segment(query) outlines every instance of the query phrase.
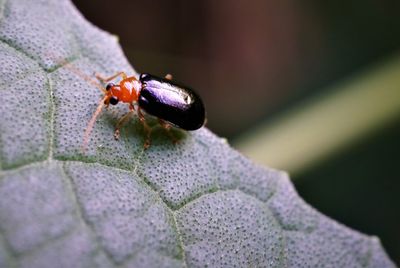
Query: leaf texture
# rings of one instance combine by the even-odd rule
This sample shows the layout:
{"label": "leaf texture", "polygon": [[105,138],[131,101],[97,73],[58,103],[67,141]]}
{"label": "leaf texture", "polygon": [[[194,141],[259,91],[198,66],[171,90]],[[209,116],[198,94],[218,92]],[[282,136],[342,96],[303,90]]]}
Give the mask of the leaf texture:
{"label": "leaf texture", "polygon": [[137,75],[125,58],[119,46],[117,39],[89,24],[68,0],[2,0],[0,4],[0,87],[1,92],[0,143],[0,267],[287,267],[395,267],[381,246],[378,238],[367,236],[352,230],[322,215],[308,205],[298,196],[285,172],[264,168],[256,165],[229,147],[225,140],[217,137],[205,128],[187,134],[176,129],[174,134],[180,135],[180,143],[174,146],[161,128],[155,126],[150,149],[143,151],[144,136],[142,127],[136,118],[123,129],[120,141],[115,141],[112,135],[117,118],[128,109],[120,105],[103,112],[95,125],[87,152],[83,154],[80,149],[84,130],[102,95],[93,82],[83,77],[94,77],[94,72],[110,75],[122,70],[131,75]]}

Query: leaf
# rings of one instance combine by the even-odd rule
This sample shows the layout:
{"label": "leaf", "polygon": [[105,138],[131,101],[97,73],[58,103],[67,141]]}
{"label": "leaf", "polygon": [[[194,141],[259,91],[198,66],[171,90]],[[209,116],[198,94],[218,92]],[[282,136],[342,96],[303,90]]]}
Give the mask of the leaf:
{"label": "leaf", "polygon": [[152,136],[153,143],[149,150],[143,151],[144,136],[142,127],[136,119],[125,127],[120,141],[115,141],[112,135],[115,121],[127,108],[122,105],[102,113],[94,127],[87,153],[82,154],[80,148],[84,130],[101,96],[100,91],[82,74],[92,78],[94,72],[110,75],[122,70],[132,75],[137,75],[124,58],[116,38],[87,23],[69,1],[40,1],[15,0],[0,2],[0,59],[1,99],[0,138],[1,162],[0,185],[0,267],[112,267],[116,266],[137,267],[261,267],[302,267],[306,266],[351,267],[395,267],[382,248],[378,239],[358,233],[322,215],[301,200],[284,172],[257,166],[229,147],[227,143],[204,128],[198,131],[187,133],[177,130],[173,134],[181,136],[181,142],[174,146],[162,129],[156,127]]}

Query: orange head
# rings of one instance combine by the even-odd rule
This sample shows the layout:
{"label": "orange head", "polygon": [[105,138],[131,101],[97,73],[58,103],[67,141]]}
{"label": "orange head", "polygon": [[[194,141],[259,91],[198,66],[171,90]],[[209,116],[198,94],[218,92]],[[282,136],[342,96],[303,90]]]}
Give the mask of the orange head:
{"label": "orange head", "polygon": [[119,101],[126,103],[130,103],[138,101],[139,92],[141,88],[141,83],[134,77],[129,77],[119,81],[121,82],[117,85],[110,83],[106,86],[106,88],[104,104],[107,105],[111,104],[114,105],[118,104]]}

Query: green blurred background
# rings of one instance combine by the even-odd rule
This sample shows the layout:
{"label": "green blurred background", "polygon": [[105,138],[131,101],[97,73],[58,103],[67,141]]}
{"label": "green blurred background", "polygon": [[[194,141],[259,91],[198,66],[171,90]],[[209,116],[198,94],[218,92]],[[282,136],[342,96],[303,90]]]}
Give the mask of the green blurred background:
{"label": "green blurred background", "polygon": [[258,0],[215,1],[155,0],[144,1],[102,0],[93,1],[73,0],[77,7],[89,21],[119,37],[125,53],[138,72],[149,72],[160,76],[170,73],[178,80],[196,89],[204,99],[208,114],[208,127],[220,136],[226,137],[233,145],[260,163],[289,171],[299,193],[308,202],[325,214],[359,231],[378,236],[394,261],[400,265],[400,178],[398,170],[400,163],[400,79],[400,6],[400,1],[390,0],[307,0],[303,1],[287,0],[278,1]]}

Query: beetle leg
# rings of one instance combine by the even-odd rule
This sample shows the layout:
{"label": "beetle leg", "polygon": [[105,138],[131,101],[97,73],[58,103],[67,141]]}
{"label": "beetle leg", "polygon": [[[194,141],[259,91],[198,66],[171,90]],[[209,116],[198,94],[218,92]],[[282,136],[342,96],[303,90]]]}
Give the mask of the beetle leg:
{"label": "beetle leg", "polygon": [[161,126],[166,132],[169,137],[170,137],[171,141],[175,144],[179,142],[179,140],[171,133],[170,128],[171,130],[171,125],[165,121],[159,118],[158,117],[158,121]]}
{"label": "beetle leg", "polygon": [[152,132],[151,126],[150,128],[145,120],[144,116],[141,111],[140,107],[138,107],[138,116],[140,121],[143,125],[144,128],[146,132],[146,140],[144,144],[144,149],[150,148],[149,147],[151,143],[150,140],[151,130]]}
{"label": "beetle leg", "polygon": [[130,118],[133,114],[134,112],[134,108],[132,104],[130,104],[129,109],[130,107],[130,111],[123,115],[118,121],[115,128],[114,135],[115,140],[119,140],[120,134],[120,129]]}
{"label": "beetle leg", "polygon": [[165,79],[170,80],[174,79],[173,78],[171,74],[166,74],[165,77]]}
{"label": "beetle leg", "polygon": [[127,77],[126,73],[124,72],[119,72],[114,75],[110,77],[106,78],[101,75],[97,73],[95,73],[96,78],[103,82],[103,83],[108,82],[120,76],[123,78],[121,79],[126,79]]}

